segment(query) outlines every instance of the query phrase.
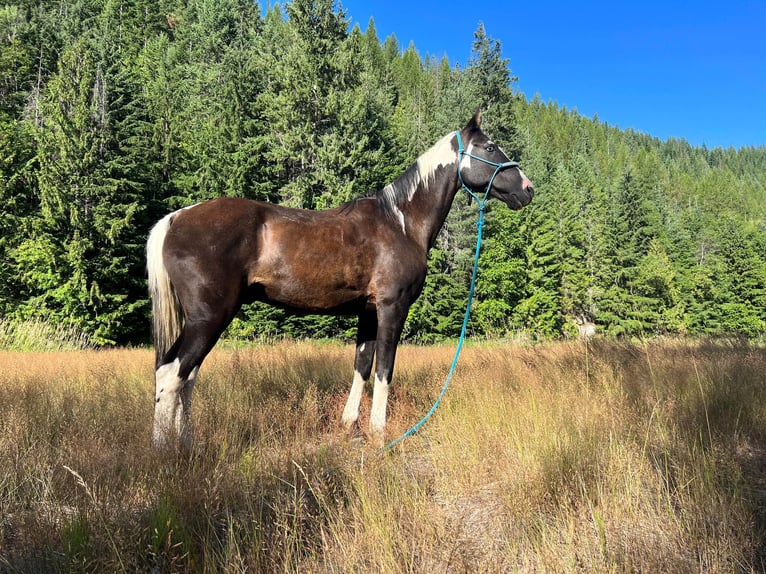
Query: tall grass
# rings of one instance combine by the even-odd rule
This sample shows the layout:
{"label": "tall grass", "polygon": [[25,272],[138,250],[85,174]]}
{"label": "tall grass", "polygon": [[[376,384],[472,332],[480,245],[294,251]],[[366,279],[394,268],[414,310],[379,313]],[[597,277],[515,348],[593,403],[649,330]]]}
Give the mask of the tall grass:
{"label": "tall grass", "polygon": [[56,324],[36,319],[28,319],[23,321],[11,320],[0,318],[0,349],[22,351],[59,350],[79,350],[92,349],[94,345],[87,334],[75,326]]}
{"label": "tall grass", "polygon": [[[338,345],[301,343],[216,351],[205,364],[196,389],[194,421],[198,439],[189,457],[167,457],[150,450],[153,360],[149,350],[27,353],[0,353],[0,571],[9,572],[757,572],[765,571],[766,495],[766,351],[744,343],[666,341],[634,345],[598,341],[531,346],[490,344],[465,348],[450,390],[436,414],[420,432],[383,456],[347,439],[338,424],[351,374],[352,348]],[[454,351],[448,347],[401,347],[390,405],[390,435],[405,431],[428,408],[438,392]]]}

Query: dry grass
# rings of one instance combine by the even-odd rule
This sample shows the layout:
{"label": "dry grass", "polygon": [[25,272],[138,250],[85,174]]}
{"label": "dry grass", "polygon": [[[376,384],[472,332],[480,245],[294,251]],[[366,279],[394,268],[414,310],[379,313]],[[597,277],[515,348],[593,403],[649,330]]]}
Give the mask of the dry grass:
{"label": "dry grass", "polygon": [[0,317],[0,349],[4,349],[20,351],[44,351],[82,350],[95,348],[92,342],[84,332],[72,325],[55,324],[37,319],[29,319],[22,321],[12,321]]}
{"label": "dry grass", "polygon": [[[204,366],[195,393],[195,422],[199,439],[190,458],[169,459],[149,449],[152,400],[152,352],[147,350],[0,354],[0,572],[764,572],[766,555],[766,350],[743,343],[656,342],[634,345],[596,341],[532,346],[491,344],[466,348],[443,406],[421,431],[384,456],[375,456],[369,447],[354,447],[337,425],[350,379],[352,350],[340,345],[300,343],[215,352]],[[451,347],[402,347],[398,358],[389,429],[392,436],[405,430],[425,412],[438,392],[454,351]]]}

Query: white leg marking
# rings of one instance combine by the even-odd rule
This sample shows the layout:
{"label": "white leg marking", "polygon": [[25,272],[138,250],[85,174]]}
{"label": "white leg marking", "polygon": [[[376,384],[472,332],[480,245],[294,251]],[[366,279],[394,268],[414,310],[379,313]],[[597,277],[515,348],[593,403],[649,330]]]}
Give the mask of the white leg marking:
{"label": "white leg marking", "polygon": [[173,431],[178,419],[178,408],[180,401],[179,395],[183,386],[183,382],[178,375],[180,362],[177,358],[174,362],[160,366],[155,373],[155,401],[153,435],[153,440],[155,447],[163,447],[171,441]]}
{"label": "white leg marking", "polygon": [[342,422],[348,430],[357,420],[359,415],[359,408],[364,387],[365,381],[362,376],[358,371],[355,371],[352,385],[342,416]]}
{"label": "white leg marking", "polygon": [[181,409],[176,409],[176,431],[180,439],[181,445],[187,450],[191,450],[193,439],[193,430],[191,418],[191,413],[192,393],[196,380],[196,378],[200,367],[195,367],[189,375],[184,386],[182,388],[180,394],[180,401]]}
{"label": "white leg marking", "polygon": [[389,384],[387,380],[378,378],[376,373],[374,382],[373,395],[370,423],[370,429],[372,434],[377,436],[382,442],[386,419],[386,411],[389,388]]}

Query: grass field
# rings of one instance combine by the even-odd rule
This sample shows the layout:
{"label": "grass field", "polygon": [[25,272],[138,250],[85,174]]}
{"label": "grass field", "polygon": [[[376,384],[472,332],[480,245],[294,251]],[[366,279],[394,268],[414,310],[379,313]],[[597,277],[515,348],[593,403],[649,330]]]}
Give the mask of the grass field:
{"label": "grass field", "polygon": [[[597,341],[530,346],[497,343],[467,347],[443,404],[421,431],[382,457],[348,439],[338,423],[352,374],[352,348],[333,344],[292,343],[214,352],[203,367],[195,393],[196,444],[190,457],[168,460],[149,448],[153,391],[151,350],[0,352],[0,572],[557,572],[764,572],[766,557],[766,349],[745,343],[672,341],[631,344]],[[438,393],[452,357],[453,347],[400,347],[390,406],[389,435],[403,432],[425,413]]]}

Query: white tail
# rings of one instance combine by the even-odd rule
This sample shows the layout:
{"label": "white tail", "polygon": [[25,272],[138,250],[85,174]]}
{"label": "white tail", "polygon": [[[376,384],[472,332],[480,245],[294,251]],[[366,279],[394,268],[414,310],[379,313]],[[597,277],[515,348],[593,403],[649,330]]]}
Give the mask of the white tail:
{"label": "white tail", "polygon": [[159,221],[153,228],[148,239],[146,249],[149,292],[152,303],[153,327],[153,334],[157,366],[181,333],[182,320],[181,309],[175,294],[175,291],[165,268],[163,257],[163,244],[175,213],[171,213]]}

